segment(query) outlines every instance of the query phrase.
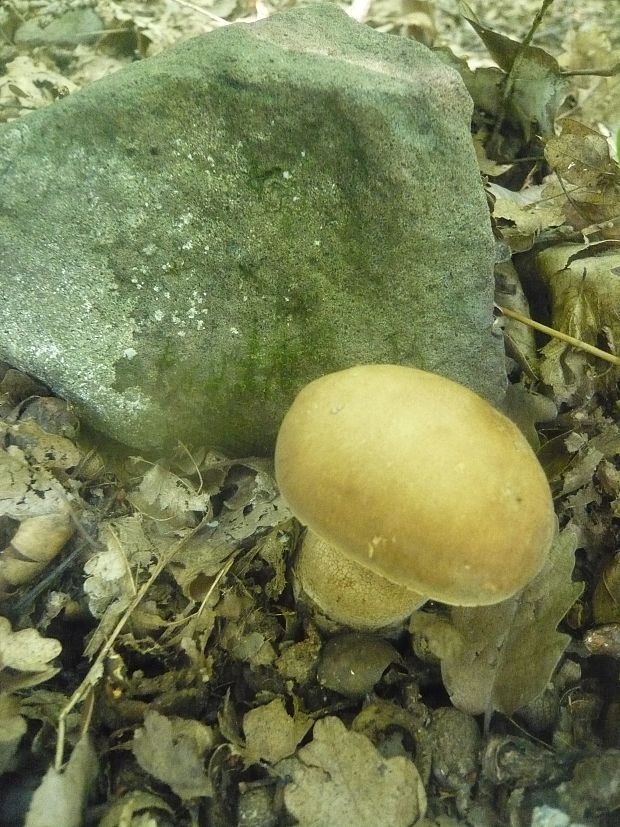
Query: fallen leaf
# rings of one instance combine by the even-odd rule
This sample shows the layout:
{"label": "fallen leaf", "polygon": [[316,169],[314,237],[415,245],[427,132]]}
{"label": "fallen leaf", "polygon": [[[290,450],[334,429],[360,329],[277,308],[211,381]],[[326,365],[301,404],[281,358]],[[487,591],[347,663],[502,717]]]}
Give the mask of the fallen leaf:
{"label": "fallen leaf", "polygon": [[556,538],[543,570],[525,589],[510,599],[494,605],[476,608],[451,607],[450,614],[451,635],[434,619],[427,625],[424,612],[417,612],[411,619],[411,630],[426,635],[433,652],[440,658],[443,681],[455,707],[474,715],[499,711],[510,715],[542,693],[570,639],[568,635],[557,632],[557,625],[582,592],[582,584],[571,581],[578,532],[569,524]]}
{"label": "fallen leaf", "polygon": [[607,563],[599,575],[594,591],[592,602],[593,619],[596,624],[620,624],[620,553],[616,553]]}
{"label": "fallen leaf", "polygon": [[129,499],[135,507],[144,513],[157,519],[176,518],[188,512],[206,512],[210,506],[210,499],[209,494],[196,491],[190,481],[179,476],[164,468],[158,464],[154,464],[144,475],[136,489],[129,495]]}
{"label": "fallen leaf", "polygon": [[12,443],[18,446],[32,463],[48,469],[57,468],[64,470],[77,467],[82,458],[82,453],[70,439],[54,433],[48,433],[33,418],[24,418],[14,425],[6,428]]}
{"label": "fallen leaf", "polygon": [[88,735],[84,735],[78,741],[64,770],[59,773],[53,766],[47,771],[40,785],[34,793],[26,818],[25,827],[81,827],[83,820],[83,812],[89,791],[97,776],[98,766],[96,753]]}
{"label": "fallen leaf", "polygon": [[59,553],[74,533],[75,525],[68,511],[63,511],[23,518],[10,543],[0,554],[0,592],[28,583],[42,572],[45,568]]}
{"label": "fallen leaf", "polygon": [[262,760],[272,764],[294,753],[298,745],[312,725],[312,719],[299,712],[292,716],[287,713],[282,698],[277,698],[268,704],[252,709],[243,716],[243,729],[245,737],[246,755],[246,761],[248,765]]}
{"label": "fallen leaf", "polygon": [[278,672],[286,679],[291,679],[301,686],[306,685],[314,676],[321,647],[321,640],[316,628],[309,623],[306,632],[306,637],[302,640],[281,648],[281,652],[275,663]]}
{"label": "fallen leaf", "polygon": [[286,764],[286,772],[292,772],[293,780],[284,788],[284,801],[287,809],[301,827],[410,827],[425,814],[427,796],[414,763],[402,756],[385,759],[375,748],[367,737],[357,732],[350,732],[338,718],[329,717],[318,721],[314,726],[312,742],[299,750],[295,759],[289,759]]}
{"label": "fallen leaf", "polygon": [[561,135],[548,138],[545,148],[545,156],[549,164],[564,183],[565,202],[565,215],[570,218],[574,217],[574,209],[585,221],[581,224],[580,229],[589,223],[595,224],[619,220],[620,210],[620,169],[617,162],[611,158],[609,145],[606,138],[595,130],[573,119],[563,119]]}
{"label": "fallen leaf", "polygon": [[148,711],[145,716],[143,728],[137,730],[134,736],[132,748],[137,761],[144,770],[170,787],[174,793],[184,800],[212,795],[211,783],[205,771],[205,753],[213,747],[214,740],[211,728],[196,721],[164,716],[155,711]]}
{"label": "fallen leaf", "polygon": [[[43,682],[54,676],[60,669],[50,666],[49,662],[58,656],[62,650],[61,644],[57,640],[50,638],[43,638],[36,630],[31,628],[13,632],[9,621],[5,617],[0,617],[0,690],[16,689],[35,685]],[[12,670],[6,673],[6,669]]]}
{"label": "fallen leaf", "polygon": [[[88,597],[89,608],[94,617],[101,618],[111,605],[116,604],[117,613],[123,610],[136,592],[136,578],[138,570],[147,568],[153,559],[153,549],[144,531],[140,514],[108,521],[102,524],[99,530],[99,540],[105,546],[104,550],[95,553],[84,565],[84,572],[87,576],[84,585],[84,591]],[[123,609],[119,608],[122,603]]]}
{"label": "fallen leaf", "polygon": [[0,105],[4,108],[17,110],[15,114],[45,107],[57,98],[77,89],[76,85],[65,76],[53,71],[41,60],[34,61],[32,57],[25,55],[20,55],[13,60],[6,64],[4,75],[0,80]]}
{"label": "fallen leaf", "polygon": [[16,520],[40,515],[67,511],[68,507],[67,495],[61,484],[45,469],[29,463],[23,451],[16,446],[10,446],[6,449],[0,446],[0,516],[5,515]]}
{"label": "fallen leaf", "polygon": [[527,140],[538,130],[544,135],[552,135],[557,111],[567,93],[567,81],[562,75],[560,67],[556,59],[546,51],[538,47],[523,44],[480,24],[477,20],[465,16],[502,70],[509,75],[512,86],[509,102],[510,107],[519,123]]}
{"label": "fallen leaf", "polygon": [[[618,243],[608,241],[597,244],[571,244],[557,245],[540,252],[536,258],[536,267],[550,293],[552,312],[551,327],[589,344],[600,346],[606,342],[610,351],[614,352],[620,339],[620,317],[617,310],[620,305],[620,251]],[[593,382],[614,384],[614,374],[607,363],[554,338],[542,348],[541,379],[553,387],[555,401],[572,403],[600,388],[593,387]]]}
{"label": "fallen leaf", "polygon": [[228,559],[235,551],[234,545],[229,541],[222,541],[215,533],[214,529],[208,527],[203,531],[199,532],[189,539],[183,550],[183,554],[170,562],[168,569],[187,598],[197,601],[202,600],[212,584],[214,578],[219,572]]}
{"label": "fallen leaf", "polygon": [[548,198],[548,189],[546,184],[530,186],[518,192],[506,188],[494,183],[488,183],[487,190],[494,196],[493,217],[499,222],[503,236],[514,251],[521,252],[530,248],[536,237],[546,229],[562,225],[565,221],[565,214],[562,200],[558,198],[552,199]]}
{"label": "fallen leaf", "polygon": [[20,714],[20,702],[17,697],[6,694],[0,694],[0,776],[10,768],[12,760],[16,752],[22,737],[27,731],[26,719]]}
{"label": "fallen leaf", "polygon": [[272,528],[282,522],[291,518],[291,514],[284,504],[273,478],[263,467],[264,463],[258,460],[251,465],[234,464],[226,478],[226,486],[234,486],[235,493],[224,500],[222,510],[218,518],[218,532],[235,541],[241,541],[255,534],[259,529]]}

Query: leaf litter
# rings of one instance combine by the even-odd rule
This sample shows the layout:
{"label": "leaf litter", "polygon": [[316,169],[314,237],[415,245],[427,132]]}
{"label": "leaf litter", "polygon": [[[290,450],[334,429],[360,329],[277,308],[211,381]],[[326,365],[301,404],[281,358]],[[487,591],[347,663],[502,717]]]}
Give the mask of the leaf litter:
{"label": "leaf litter", "polygon": [[[549,2],[521,11],[522,40],[497,28],[497,9],[446,18],[429,2],[356,4],[354,16],[382,30],[443,45],[438,54],[458,70],[475,101],[474,142],[490,199],[502,265],[498,266],[498,305],[543,322],[543,334],[503,316],[511,360],[511,410],[537,451],[554,491],[560,528],[548,565],[523,593],[500,605],[476,610],[427,605],[392,639],[323,630],[295,600],[291,564],[300,529],[279,497],[268,461],[184,449],[157,461],[113,457],[81,436],[70,406],[9,365],[0,369],[0,763],[0,825],[132,825],[195,825],[270,827],[279,824],[374,827],[514,824],[518,827],[556,823],[610,827],[617,816],[620,729],[614,677],[620,655],[619,537],[620,491],[617,367],[597,358],[596,351],[617,355],[619,204],[617,83],[620,52],[600,23],[564,30],[554,52],[534,43]],[[0,118],[17,118],[177,39],[254,16],[235,1],[204,4],[119,2],[78,3],[73,23],[89,35],[74,46],[52,25],[72,4],[14,2],[0,11],[6,41],[0,89]],[[91,4],[102,23],[96,31],[80,10]],[[465,33],[466,18],[479,39],[477,52]],[[25,25],[36,18],[36,46]]]}

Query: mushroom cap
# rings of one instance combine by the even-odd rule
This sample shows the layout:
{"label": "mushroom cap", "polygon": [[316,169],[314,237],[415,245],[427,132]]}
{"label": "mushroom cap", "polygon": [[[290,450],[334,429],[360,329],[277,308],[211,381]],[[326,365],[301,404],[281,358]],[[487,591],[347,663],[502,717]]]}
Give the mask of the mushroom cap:
{"label": "mushroom cap", "polygon": [[541,569],[553,539],[555,518],[549,485],[536,456],[517,427],[479,396],[457,383],[428,372],[396,365],[362,365],[321,377],[307,385],[294,400],[281,425],[275,451],[276,477],[281,491],[295,516],[317,535],[353,559],[391,581],[448,604],[466,606],[494,604],[521,590]]}

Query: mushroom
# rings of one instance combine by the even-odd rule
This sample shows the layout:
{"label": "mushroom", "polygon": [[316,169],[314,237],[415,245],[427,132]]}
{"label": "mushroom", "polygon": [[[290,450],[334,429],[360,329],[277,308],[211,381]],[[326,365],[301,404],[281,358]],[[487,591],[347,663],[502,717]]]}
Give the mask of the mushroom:
{"label": "mushroom", "polygon": [[541,570],[555,533],[555,517],[548,481],[531,447],[515,424],[470,390],[444,377],[413,368],[386,364],[361,365],[321,377],[303,388],[284,417],[276,442],[275,467],[277,482],[294,515],[308,528],[294,567],[300,588],[329,617],[338,623],[362,629],[378,628],[403,620],[428,598],[452,605],[479,606],[502,602],[523,588]]}

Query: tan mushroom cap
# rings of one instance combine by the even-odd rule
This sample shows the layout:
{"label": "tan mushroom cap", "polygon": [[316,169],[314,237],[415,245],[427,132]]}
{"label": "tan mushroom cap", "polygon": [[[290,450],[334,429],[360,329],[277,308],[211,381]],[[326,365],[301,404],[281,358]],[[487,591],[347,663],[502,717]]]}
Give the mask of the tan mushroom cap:
{"label": "tan mushroom cap", "polygon": [[298,395],[282,422],[275,451],[276,479],[294,515],[320,537],[366,567],[397,583],[437,600],[454,605],[487,605],[506,599],[524,587],[540,571],[554,536],[555,520],[550,488],[537,458],[518,428],[479,396],[449,379],[416,369],[391,365],[363,365],[324,376],[307,385]]}

